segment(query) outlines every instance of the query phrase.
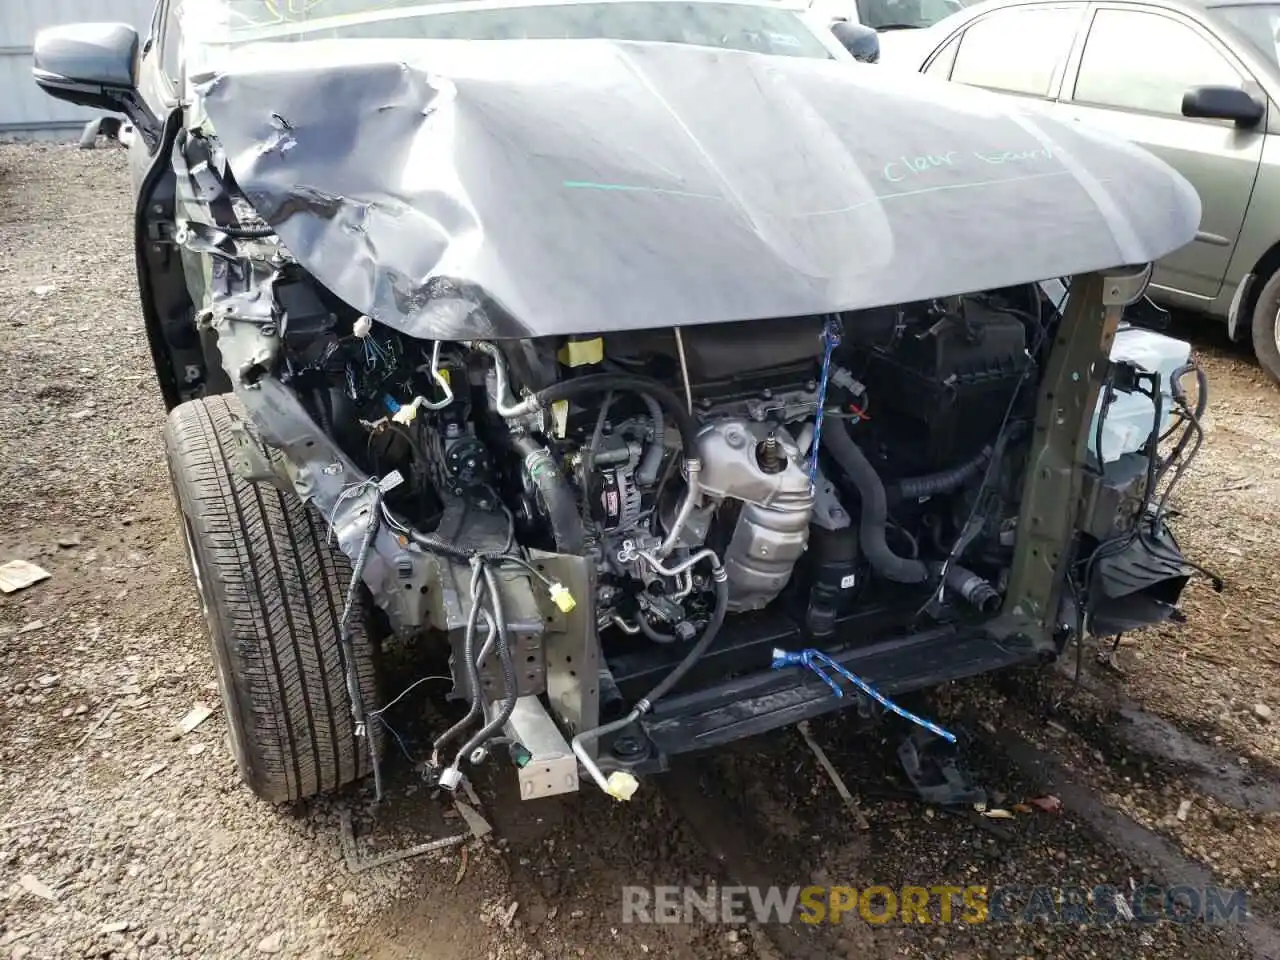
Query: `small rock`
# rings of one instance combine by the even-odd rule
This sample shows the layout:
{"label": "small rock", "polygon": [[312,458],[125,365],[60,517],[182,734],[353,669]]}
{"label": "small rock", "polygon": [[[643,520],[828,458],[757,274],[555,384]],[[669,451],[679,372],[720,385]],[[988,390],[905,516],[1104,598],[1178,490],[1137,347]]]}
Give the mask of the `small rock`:
{"label": "small rock", "polygon": [[123,933],[129,929],[131,921],[125,920],[116,921],[105,923],[99,928],[99,932],[103,934]]}
{"label": "small rock", "polygon": [[1256,703],[1253,707],[1253,712],[1255,716],[1264,721],[1269,721],[1272,717],[1273,712],[1271,707],[1264,703]]}
{"label": "small rock", "polygon": [[513,901],[505,910],[501,918],[501,924],[505,930],[509,928],[514,918],[519,906],[518,901]]}
{"label": "small rock", "polygon": [[50,887],[31,874],[24,874],[18,881],[19,885],[24,891],[42,899],[52,901],[56,899],[56,894]]}
{"label": "small rock", "polygon": [[88,711],[88,706],[84,704],[80,704],[75,707],[73,711],[73,715],[78,716],[85,715]]}
{"label": "small rock", "polygon": [[207,749],[207,745],[203,743],[198,743],[192,745],[187,751],[189,756],[196,757],[202,754]]}
{"label": "small rock", "polygon": [[79,421],[87,418],[93,415],[94,411],[91,409],[80,409],[69,414],[67,419],[74,421]]}
{"label": "small rock", "polygon": [[1192,806],[1192,801],[1188,799],[1184,799],[1180,802],[1176,814],[1176,820],[1185,822]]}
{"label": "small rock", "polygon": [[59,675],[53,674],[40,676],[36,681],[39,686],[46,688],[50,688],[56,686],[59,682],[60,678]]}
{"label": "small rock", "polygon": [[257,946],[257,950],[261,953],[275,954],[281,952],[284,942],[284,936],[282,932],[277,932],[262,939]]}
{"label": "small rock", "polygon": [[341,902],[344,907],[355,907],[359,902],[359,896],[355,891],[347,890],[342,895]]}
{"label": "small rock", "polygon": [[82,541],[80,534],[73,534],[68,536],[64,536],[57,539],[57,544],[60,548],[67,549],[73,548],[80,545]]}
{"label": "small rock", "polygon": [[37,631],[43,628],[44,624],[42,620],[34,620],[26,623],[19,629],[18,633],[21,635]]}
{"label": "small rock", "polygon": [[176,739],[192,732],[209,718],[213,712],[212,708],[202,703],[197,702],[178,724],[175,729],[170,735],[170,739]]}

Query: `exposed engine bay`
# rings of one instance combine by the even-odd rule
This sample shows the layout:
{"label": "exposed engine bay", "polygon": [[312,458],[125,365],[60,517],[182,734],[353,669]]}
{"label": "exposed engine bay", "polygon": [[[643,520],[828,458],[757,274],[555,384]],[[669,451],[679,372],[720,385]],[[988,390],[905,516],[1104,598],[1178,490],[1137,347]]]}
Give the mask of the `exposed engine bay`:
{"label": "exposed engine bay", "polygon": [[[521,781],[526,797],[573,789],[579,760],[607,792],[624,799],[635,786],[630,772],[666,763],[664,751],[617,736],[608,778],[593,757],[594,739],[631,725],[692,674],[726,679],[760,667],[761,646],[840,650],[933,626],[987,625],[1001,610],[1010,587],[1044,366],[1064,316],[1038,284],[845,315],[518,341],[419,341],[345,308],[302,274],[275,282],[280,311],[280,381],[367,479],[345,487],[339,499],[372,495],[373,523],[362,513],[356,569],[363,572],[378,525],[391,531],[400,549],[385,607],[399,631],[436,630],[450,639],[456,696],[472,703],[466,717],[437,740],[431,768],[438,784],[456,786],[464,763],[484,759],[492,740],[559,742],[536,699],[543,695],[592,700],[592,713],[622,713],[609,724],[576,726],[573,754],[556,746],[526,755],[547,774]],[[1118,592],[1143,595],[1140,621],[1168,617],[1188,573],[1159,516],[1139,561],[1160,569],[1133,578]],[[1067,568],[1057,611],[1039,637],[1004,637],[1012,646],[1051,655],[1083,626],[1075,575]],[[1131,554],[1145,507],[1119,519],[1103,471],[1090,488],[1107,529],[1096,535],[1116,555]],[[573,635],[584,667],[598,670],[601,687],[584,698],[571,653],[564,652],[557,684],[557,633]],[[740,629],[757,631],[754,641],[708,655],[717,638]],[[625,713],[651,676],[657,684]],[[1144,496],[1128,474],[1123,489]]]}
{"label": "exposed engine bay", "polygon": [[[832,636],[839,616],[872,594],[902,595],[916,604],[945,581],[938,616],[993,611],[1011,551],[1009,525],[1017,515],[1019,463],[1034,402],[1036,355],[1056,314],[1035,287],[888,309],[844,325],[838,317],[769,321],[572,339],[460,343],[416,342],[359,316],[344,321],[311,288],[277,286],[280,298],[295,305],[284,318],[285,380],[355,462],[376,477],[396,473],[404,481],[386,493],[386,508],[418,531],[435,532],[453,514],[490,517],[503,537],[503,513],[510,507],[515,544],[593,559],[597,582],[593,606],[602,635],[638,636],[661,644],[688,643],[702,632],[716,607],[711,571],[724,569],[727,615],[762,610],[776,602],[793,611],[812,637]],[[969,570],[950,554],[965,525]],[[987,477],[997,437],[1002,447],[997,468]],[[466,544],[467,530],[449,537]]]}

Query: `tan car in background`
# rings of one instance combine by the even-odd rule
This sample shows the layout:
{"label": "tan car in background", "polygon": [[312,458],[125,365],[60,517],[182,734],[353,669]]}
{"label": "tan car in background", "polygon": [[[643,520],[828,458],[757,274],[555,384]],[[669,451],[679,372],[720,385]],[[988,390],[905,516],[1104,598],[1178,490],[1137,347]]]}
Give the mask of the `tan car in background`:
{"label": "tan car in background", "polygon": [[1203,313],[1225,321],[1233,340],[1251,339],[1260,364],[1280,383],[1280,113],[1276,106],[1280,93],[1280,2],[1085,2],[989,0],[958,12],[926,29],[881,35],[881,68],[905,68],[1010,95],[1060,120],[1083,123],[1119,135],[1146,148],[1181,172],[1200,193],[1204,212],[1196,240],[1157,263],[1150,293],[1164,305]]}

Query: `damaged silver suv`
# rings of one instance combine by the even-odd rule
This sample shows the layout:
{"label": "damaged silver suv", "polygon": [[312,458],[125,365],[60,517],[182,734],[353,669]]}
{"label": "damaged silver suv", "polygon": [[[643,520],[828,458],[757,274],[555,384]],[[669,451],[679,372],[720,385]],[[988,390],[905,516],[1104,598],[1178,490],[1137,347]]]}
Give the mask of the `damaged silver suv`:
{"label": "damaged silver suv", "polygon": [[580,0],[551,3],[163,0],[146,43],[125,25],[90,24],[46,30],[36,41],[36,81],[54,97],[125,114],[133,134],[138,282],[157,378],[169,408],[166,450],[241,773],[259,795],[277,801],[336,789],[377,769],[383,737],[377,650],[391,640],[446,650],[465,716],[438,736],[425,774],[448,790],[505,743],[525,798],[577,790],[581,773],[621,800],[670,759],[854,704],[907,718],[944,750],[952,734],[891,701],[890,696],[1058,654],[1082,630],[1102,636],[1170,617],[1191,570],[1166,527],[1168,491],[1197,447],[1204,395],[1185,350],[1169,364],[1110,357],[1126,307],[1141,300],[1152,262],[1194,238],[1200,206],[1187,182],[1141,150],[1012,109],[987,95],[860,66],[800,12],[768,0]]}

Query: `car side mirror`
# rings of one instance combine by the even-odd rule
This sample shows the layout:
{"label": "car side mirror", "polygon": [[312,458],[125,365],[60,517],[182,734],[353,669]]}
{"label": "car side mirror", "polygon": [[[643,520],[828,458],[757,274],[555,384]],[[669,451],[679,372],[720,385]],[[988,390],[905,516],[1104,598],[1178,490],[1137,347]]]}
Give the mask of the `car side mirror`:
{"label": "car side mirror", "polygon": [[877,63],[880,56],[880,46],[879,37],[875,30],[866,26],[842,20],[833,21],[830,29],[842,46],[859,61],[866,63]]}
{"label": "car side mirror", "polygon": [[1189,90],[1184,94],[1182,102],[1182,116],[1190,118],[1228,120],[1242,127],[1256,126],[1265,117],[1265,105],[1241,88],[1226,86],[1199,86]]}
{"label": "car side mirror", "polygon": [[125,23],[81,23],[48,28],[40,31],[35,38],[33,74],[36,84],[49,95],[70,103],[126,114],[138,129],[148,131],[158,128],[156,120],[139,97],[136,83],[139,46],[139,36],[135,29]]}

